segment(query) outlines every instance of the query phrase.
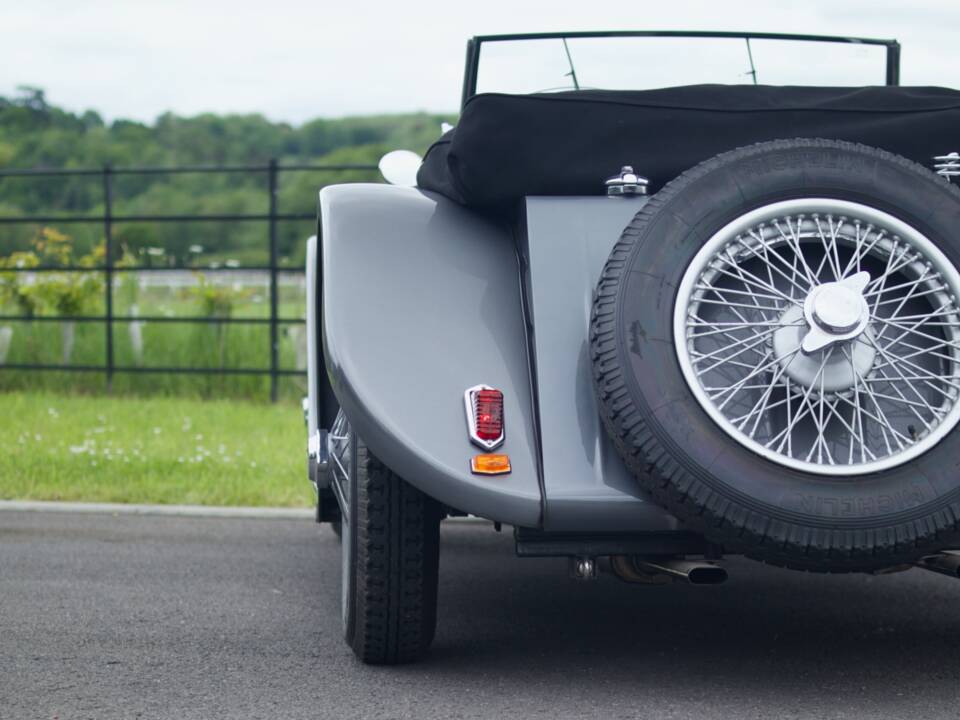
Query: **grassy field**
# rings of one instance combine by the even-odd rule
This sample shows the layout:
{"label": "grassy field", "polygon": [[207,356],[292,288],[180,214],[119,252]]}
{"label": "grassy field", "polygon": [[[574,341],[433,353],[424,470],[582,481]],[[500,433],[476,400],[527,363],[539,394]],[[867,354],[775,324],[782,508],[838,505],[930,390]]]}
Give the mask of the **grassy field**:
{"label": "grassy field", "polygon": [[[270,332],[268,324],[204,324],[169,322],[141,322],[136,326],[125,320],[113,323],[114,362],[121,367],[174,367],[267,369],[270,364]],[[3,363],[92,366],[105,364],[106,340],[104,322],[79,322],[74,327],[74,343],[69,358],[63,356],[63,326],[60,321],[0,320],[0,334],[9,333],[6,343],[0,340],[0,392],[11,391],[96,394],[105,392],[105,377],[100,372],[49,372],[3,369]],[[249,399],[263,401],[269,397],[270,378],[256,375],[204,376],[176,374],[136,374],[120,372],[113,379],[113,391],[123,394]],[[185,288],[161,284],[167,277],[156,278],[160,284],[139,288],[134,275],[124,275],[114,294],[114,309],[116,317],[158,316],[170,319],[208,317],[201,302],[184,294]],[[269,293],[266,274],[247,276],[239,289],[244,294],[233,303],[232,318],[269,318]],[[305,360],[305,326],[301,324],[280,325],[278,349],[280,368],[288,370],[303,369]],[[303,318],[305,301],[302,286],[286,276],[279,290],[278,316],[283,319]],[[294,402],[304,395],[305,379],[289,375],[280,380],[281,397]],[[98,302],[83,313],[90,316],[103,314],[103,302]],[[18,315],[14,305],[0,305],[0,315]],[[179,279],[192,279],[189,273],[179,272]]]}
{"label": "grassy field", "polygon": [[270,506],[310,506],[314,495],[305,475],[305,433],[300,408],[292,403],[270,405],[233,401],[204,401],[176,398],[148,398],[70,397],[52,394],[0,393],[0,499],[64,500],[101,502]]}

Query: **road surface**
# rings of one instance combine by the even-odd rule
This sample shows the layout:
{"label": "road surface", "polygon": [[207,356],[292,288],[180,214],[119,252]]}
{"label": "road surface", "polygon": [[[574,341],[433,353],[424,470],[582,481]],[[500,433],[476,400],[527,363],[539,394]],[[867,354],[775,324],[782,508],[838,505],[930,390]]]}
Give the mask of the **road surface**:
{"label": "road surface", "polygon": [[720,587],[635,587],[608,577],[581,585],[567,578],[565,561],[515,559],[511,535],[480,524],[446,525],[442,539],[439,626],[433,652],[425,662],[400,668],[368,668],[356,662],[341,640],[339,613],[339,554],[333,532],[308,521],[112,516],[0,512],[0,718],[417,718],[783,718],[957,718],[960,712],[960,582],[918,570],[889,577],[805,575],[738,560],[729,562],[730,582]]}

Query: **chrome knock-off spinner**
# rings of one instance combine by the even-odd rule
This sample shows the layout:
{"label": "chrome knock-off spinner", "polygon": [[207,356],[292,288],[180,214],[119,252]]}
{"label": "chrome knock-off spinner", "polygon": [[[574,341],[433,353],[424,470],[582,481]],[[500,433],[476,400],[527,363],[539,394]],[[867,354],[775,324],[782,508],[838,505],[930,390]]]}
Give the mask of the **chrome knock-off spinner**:
{"label": "chrome knock-off spinner", "polygon": [[845,392],[852,389],[860,377],[866,378],[871,371],[877,354],[873,344],[875,336],[868,327],[862,331],[863,343],[854,340],[832,341],[841,343],[825,362],[822,357],[826,350],[809,352],[802,351],[802,344],[812,334],[803,317],[803,309],[793,306],[781,318],[782,326],[772,335],[772,345],[774,356],[780,359],[784,379],[788,378],[796,384],[796,389],[802,391],[811,387],[815,393]]}
{"label": "chrome knock-off spinner", "polygon": [[869,272],[861,271],[850,277],[834,282],[828,282],[815,287],[807,296],[804,303],[803,312],[809,328],[801,346],[804,353],[810,354],[839,342],[854,339],[867,328],[870,318],[869,307],[863,295],[864,290],[870,282]]}

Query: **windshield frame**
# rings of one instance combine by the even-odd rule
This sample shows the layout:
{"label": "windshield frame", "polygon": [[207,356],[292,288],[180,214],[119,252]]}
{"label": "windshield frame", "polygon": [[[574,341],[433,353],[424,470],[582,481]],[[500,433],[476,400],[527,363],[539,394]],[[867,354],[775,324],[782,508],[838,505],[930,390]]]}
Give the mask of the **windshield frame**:
{"label": "windshield frame", "polygon": [[486,43],[532,40],[620,37],[714,38],[739,39],[746,41],[754,39],[860,44],[886,46],[886,86],[899,86],[900,70],[900,45],[897,40],[838,36],[795,34],[707,31],[615,31],[593,32],[582,32],[530,33],[476,36],[467,41],[465,72],[464,76],[461,108],[476,92],[481,46]]}

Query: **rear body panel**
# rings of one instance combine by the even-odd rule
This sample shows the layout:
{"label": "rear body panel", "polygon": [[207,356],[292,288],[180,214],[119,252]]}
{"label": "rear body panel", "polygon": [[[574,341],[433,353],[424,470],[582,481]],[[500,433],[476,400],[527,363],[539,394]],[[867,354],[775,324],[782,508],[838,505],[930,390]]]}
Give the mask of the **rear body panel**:
{"label": "rear body panel", "polygon": [[[495,223],[436,194],[413,189],[379,185],[327,186],[320,195],[321,237],[315,260],[320,295],[309,320],[315,332],[321,329],[323,350],[311,364],[310,409],[315,415],[324,374],[352,425],[377,456],[414,486],[456,510],[519,526],[550,532],[671,532],[679,528],[674,518],[642,496],[601,425],[592,386],[588,334],[593,292],[609,251],[644,200],[593,198],[528,198],[523,219],[515,228]],[[503,390],[506,442],[496,451],[510,454],[512,473],[487,478],[471,474],[468,460],[480,451],[468,439],[462,393],[478,383]]]}
{"label": "rear body panel", "polygon": [[530,299],[540,409],[545,500],[544,529],[552,531],[665,531],[677,529],[677,520],[646,499],[620,458],[601,423],[592,380],[589,334],[593,295],[607,257],[628,223],[645,204],[646,198],[581,197],[577,198],[534,197],[526,199],[525,230],[520,244],[528,266],[526,283]]}
{"label": "rear body panel", "polygon": [[[355,430],[381,460],[422,491],[457,510],[516,525],[536,527],[541,523],[541,496],[516,246],[509,230],[485,220],[442,197],[407,188],[358,184],[326,187],[320,195],[323,339],[327,373],[338,400]],[[468,441],[463,391],[481,383],[503,390],[506,439],[501,451],[510,454],[513,472],[505,476],[483,477],[470,474],[469,459],[481,451]]]}

